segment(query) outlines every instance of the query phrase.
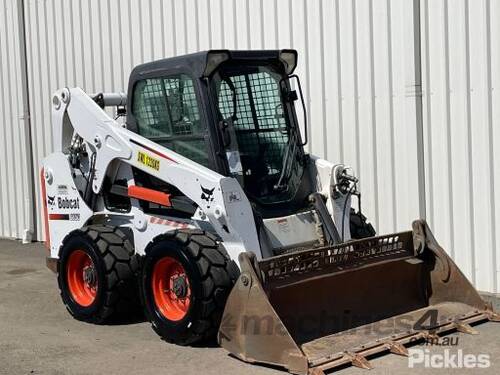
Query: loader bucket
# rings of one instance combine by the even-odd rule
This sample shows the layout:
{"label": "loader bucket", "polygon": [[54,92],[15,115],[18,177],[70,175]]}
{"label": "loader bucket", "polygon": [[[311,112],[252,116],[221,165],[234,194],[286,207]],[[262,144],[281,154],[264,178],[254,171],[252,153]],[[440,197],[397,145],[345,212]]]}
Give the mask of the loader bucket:
{"label": "loader bucket", "polygon": [[469,324],[488,320],[499,321],[500,317],[480,296],[454,263],[437,243],[425,221],[415,221],[411,231],[354,241],[339,245],[296,252],[258,261],[252,253],[240,253],[241,274],[227,301],[218,337],[220,345],[243,361],[282,366],[294,374],[320,373],[338,366],[348,364],[370,369],[368,356],[385,351],[407,356],[406,344],[423,339],[435,339],[437,335],[455,331],[476,333]]}

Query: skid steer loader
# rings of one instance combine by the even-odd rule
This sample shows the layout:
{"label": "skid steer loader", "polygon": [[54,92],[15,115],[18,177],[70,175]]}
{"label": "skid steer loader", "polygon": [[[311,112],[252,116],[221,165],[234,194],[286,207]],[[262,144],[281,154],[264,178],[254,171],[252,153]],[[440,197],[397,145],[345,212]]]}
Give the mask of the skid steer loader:
{"label": "skid steer loader", "polygon": [[[359,201],[358,180],[351,169],[305,153],[307,130],[304,101],[299,78],[293,73],[298,61],[295,50],[235,51],[213,50],[147,63],[136,67],[131,73],[127,95],[119,93],[87,94],[79,88],[64,88],[56,92],[51,103],[55,151],[44,159],[41,173],[48,267],[57,273],[61,296],[66,308],[77,319],[98,324],[141,304],[155,331],[166,341],[185,345],[216,337],[223,348],[245,361],[277,365],[297,374],[317,373],[345,364],[369,368],[368,356],[385,351],[403,355],[407,354],[406,344],[455,330],[474,334],[471,324],[500,318],[481,297],[439,245],[424,220],[415,221],[411,231],[378,236],[354,202]],[[115,106],[117,119],[108,115]]]}

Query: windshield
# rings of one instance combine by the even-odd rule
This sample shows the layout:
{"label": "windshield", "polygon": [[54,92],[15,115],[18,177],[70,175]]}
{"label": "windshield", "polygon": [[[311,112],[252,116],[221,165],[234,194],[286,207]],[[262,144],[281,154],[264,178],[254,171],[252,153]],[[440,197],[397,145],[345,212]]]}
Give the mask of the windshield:
{"label": "windshield", "polygon": [[239,179],[247,193],[262,203],[267,203],[291,200],[295,194],[300,183],[303,171],[302,161],[303,156],[293,110],[293,104],[283,100],[281,87],[288,87],[282,76],[271,66],[243,66],[234,64],[222,67],[215,75],[214,80],[218,108],[221,119],[226,119],[227,127],[224,131],[228,132],[233,142],[226,144],[227,155],[231,172]]}

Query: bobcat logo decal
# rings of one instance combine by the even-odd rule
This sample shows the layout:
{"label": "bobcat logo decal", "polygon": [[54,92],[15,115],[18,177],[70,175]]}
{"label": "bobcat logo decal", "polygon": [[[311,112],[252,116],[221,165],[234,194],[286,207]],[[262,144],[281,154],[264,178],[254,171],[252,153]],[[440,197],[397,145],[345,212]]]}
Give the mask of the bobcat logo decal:
{"label": "bobcat logo decal", "polygon": [[207,208],[211,207],[210,206],[210,203],[213,202],[214,198],[213,195],[215,188],[215,187],[211,189],[206,188],[201,185],[200,185],[202,193],[201,194],[201,199],[205,200],[207,203]]}
{"label": "bobcat logo decal", "polygon": [[55,196],[48,196],[47,199],[47,204],[50,206],[54,206],[55,204]]}

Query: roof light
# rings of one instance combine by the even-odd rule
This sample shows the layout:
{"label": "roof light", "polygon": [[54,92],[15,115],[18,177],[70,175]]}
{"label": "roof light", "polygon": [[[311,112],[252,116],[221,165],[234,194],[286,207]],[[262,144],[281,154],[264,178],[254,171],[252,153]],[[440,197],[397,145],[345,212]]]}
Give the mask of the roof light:
{"label": "roof light", "polygon": [[205,77],[207,77],[211,75],[217,68],[220,64],[230,59],[230,54],[228,50],[212,50],[207,53],[207,59],[205,69],[203,75]]}
{"label": "roof light", "polygon": [[289,49],[285,49],[280,51],[279,57],[280,61],[284,64],[286,74],[288,75],[292,74],[296,67],[297,63],[297,59],[298,55],[296,50]]}

